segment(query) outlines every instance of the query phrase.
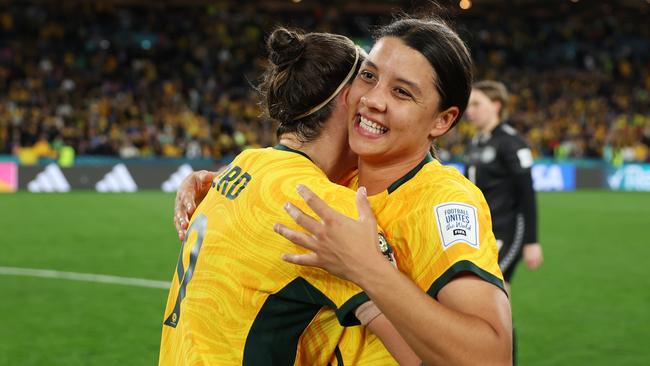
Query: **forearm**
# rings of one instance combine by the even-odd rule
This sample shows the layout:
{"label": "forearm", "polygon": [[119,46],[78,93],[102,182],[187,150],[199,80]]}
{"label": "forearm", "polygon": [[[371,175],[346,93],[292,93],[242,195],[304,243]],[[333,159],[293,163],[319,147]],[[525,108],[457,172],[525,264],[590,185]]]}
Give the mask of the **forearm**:
{"label": "forearm", "polygon": [[422,363],[421,359],[416,355],[412,349],[402,337],[391,322],[382,313],[368,324],[368,329],[376,335],[381,340],[385,347],[391,354],[398,363],[402,366],[420,366]]}
{"label": "forearm", "polygon": [[495,327],[485,320],[478,317],[456,311],[434,300],[400,272],[388,267],[374,274],[369,273],[359,281],[361,286],[384,314],[393,324],[419,357],[428,365],[505,365],[511,362],[510,333],[499,327]]}

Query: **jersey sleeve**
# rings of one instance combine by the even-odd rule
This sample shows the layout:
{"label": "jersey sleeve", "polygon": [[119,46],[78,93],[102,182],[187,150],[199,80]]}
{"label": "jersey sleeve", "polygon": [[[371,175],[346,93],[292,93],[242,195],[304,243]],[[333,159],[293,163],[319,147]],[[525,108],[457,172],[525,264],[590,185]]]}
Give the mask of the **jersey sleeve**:
{"label": "jersey sleeve", "polygon": [[524,221],[524,231],[523,242],[528,244],[537,242],[537,212],[535,192],[533,187],[532,174],[531,170],[533,163],[533,159],[531,151],[525,143],[521,139],[516,136],[508,136],[499,146],[499,154],[501,159],[507,168],[514,185],[514,193],[517,204],[516,210],[523,215]]}
{"label": "jersey sleeve", "polygon": [[507,168],[508,171],[512,174],[522,174],[529,173],[533,163],[533,159],[532,152],[528,146],[517,136],[506,135],[501,137],[498,147],[498,156]]}
{"label": "jersey sleeve", "polygon": [[421,245],[427,245],[426,250],[431,258],[431,263],[423,263],[421,267],[425,273],[425,288],[428,294],[435,298],[440,290],[457,275],[464,272],[469,272],[505,291],[502,274],[498,265],[498,252],[495,238],[492,231],[489,207],[480,192],[471,194],[465,193],[458,193],[447,195],[441,200],[437,200],[430,211],[424,214],[427,228],[423,231],[427,237],[423,238]]}

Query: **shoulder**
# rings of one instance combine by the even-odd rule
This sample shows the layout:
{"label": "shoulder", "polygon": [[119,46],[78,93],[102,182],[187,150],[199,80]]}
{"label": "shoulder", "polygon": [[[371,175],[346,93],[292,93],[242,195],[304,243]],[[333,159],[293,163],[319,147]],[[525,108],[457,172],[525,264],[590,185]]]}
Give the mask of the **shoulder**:
{"label": "shoulder", "polygon": [[249,149],[245,150],[236,156],[230,164],[231,166],[235,165],[255,171],[261,174],[286,178],[296,176],[324,176],[321,170],[312,162],[303,156],[294,152],[278,150],[271,147],[269,148]]}
{"label": "shoulder", "polygon": [[504,122],[496,127],[492,133],[494,137],[502,141],[513,143],[515,142],[518,143],[525,144],[524,140],[516,129],[509,124]]}
{"label": "shoulder", "polygon": [[430,204],[436,204],[446,202],[450,200],[473,202],[482,197],[482,195],[476,186],[464,176],[455,168],[451,166],[445,166],[436,161],[426,165],[417,178],[418,184],[417,190],[421,192],[421,196],[423,200]]}
{"label": "shoulder", "polygon": [[426,164],[404,188],[399,194],[401,199],[408,208],[410,218],[425,215],[436,214],[439,206],[441,211],[447,208],[454,208],[448,204],[474,207],[473,212],[480,213],[488,208],[481,191],[455,168],[442,165],[438,160]]}
{"label": "shoulder", "polygon": [[[286,202],[290,202],[309,214],[313,213],[298,194],[297,189],[298,185],[304,185],[335,209],[349,216],[358,215],[356,208],[355,191],[332,182],[312,161],[301,155],[293,152],[268,148],[246,150],[236,157],[222,175],[223,185],[228,184],[232,185],[241,184],[239,176],[247,173],[246,191],[255,202],[258,207],[282,207]],[[220,180],[217,184],[220,188],[222,184]]]}
{"label": "shoulder", "polygon": [[529,160],[532,159],[532,154],[528,145],[521,135],[520,136],[513,127],[505,123],[503,123],[495,129],[493,136],[496,147],[499,154],[508,156],[516,154],[521,159]]}
{"label": "shoulder", "polygon": [[513,136],[518,136],[518,131],[512,126],[506,122],[504,122],[497,126],[496,130],[501,132],[506,135]]}

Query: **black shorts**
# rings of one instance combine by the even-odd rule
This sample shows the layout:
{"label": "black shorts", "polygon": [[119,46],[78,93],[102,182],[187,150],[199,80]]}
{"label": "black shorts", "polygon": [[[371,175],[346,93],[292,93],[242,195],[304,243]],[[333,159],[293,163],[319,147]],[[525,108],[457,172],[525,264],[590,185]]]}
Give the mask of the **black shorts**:
{"label": "black shorts", "polygon": [[516,215],[514,224],[507,227],[499,228],[494,228],[494,232],[497,240],[501,245],[498,255],[499,259],[499,266],[503,274],[505,282],[510,282],[519,261],[521,260],[523,252],[523,246],[524,222],[523,215],[520,214]]}

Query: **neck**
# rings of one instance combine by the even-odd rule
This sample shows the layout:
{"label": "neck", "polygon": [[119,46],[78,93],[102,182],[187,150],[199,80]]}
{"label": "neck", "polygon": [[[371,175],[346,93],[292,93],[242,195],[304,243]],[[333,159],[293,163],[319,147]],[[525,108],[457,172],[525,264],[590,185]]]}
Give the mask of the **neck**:
{"label": "neck", "polygon": [[359,160],[359,185],[367,188],[368,195],[374,195],[382,192],[417,166],[423,159],[426,153],[414,154],[410,158],[388,163],[384,162],[377,162],[361,158]]}
{"label": "neck", "polygon": [[482,134],[486,134],[491,133],[500,123],[500,119],[496,116],[490,120],[480,131]]}
{"label": "neck", "polygon": [[356,168],[358,159],[350,150],[347,141],[347,134],[342,137],[324,130],[321,135],[313,141],[305,143],[300,142],[295,134],[288,133],[281,136],[279,143],[305,154],[325,173],[330,181],[335,182],[339,182],[348,175]]}

